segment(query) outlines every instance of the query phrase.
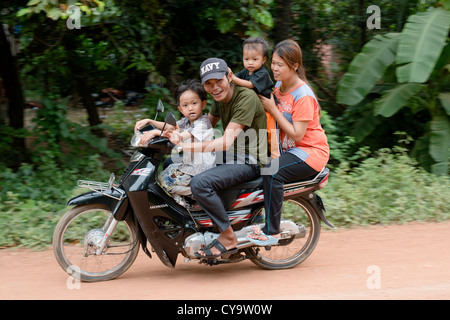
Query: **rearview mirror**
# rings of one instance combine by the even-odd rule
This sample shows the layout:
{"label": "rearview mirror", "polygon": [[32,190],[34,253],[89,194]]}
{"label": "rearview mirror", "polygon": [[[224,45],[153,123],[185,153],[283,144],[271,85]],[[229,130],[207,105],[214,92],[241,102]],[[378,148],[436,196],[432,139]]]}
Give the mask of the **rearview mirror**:
{"label": "rearview mirror", "polygon": [[172,126],[176,127],[176,124],[177,125],[175,116],[170,112],[168,112],[165,118],[165,122],[163,127],[161,131],[161,136],[164,131],[166,124],[168,124]]}
{"label": "rearview mirror", "polygon": [[164,112],[164,106],[161,100],[158,100],[157,107],[157,111],[160,112]]}
{"label": "rearview mirror", "polygon": [[164,112],[164,106],[161,100],[158,100],[156,113],[154,121],[155,119],[155,122],[159,113],[160,112]]}
{"label": "rearview mirror", "polygon": [[165,122],[170,125],[172,126],[176,126],[177,125],[175,116],[172,113],[168,112],[165,118]]}

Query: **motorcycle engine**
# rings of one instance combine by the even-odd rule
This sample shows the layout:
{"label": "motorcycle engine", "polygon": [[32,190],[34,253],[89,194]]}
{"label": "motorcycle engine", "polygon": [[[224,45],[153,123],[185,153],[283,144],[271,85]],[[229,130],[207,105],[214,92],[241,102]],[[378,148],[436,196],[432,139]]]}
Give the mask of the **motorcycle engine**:
{"label": "motorcycle engine", "polygon": [[195,252],[208,245],[214,240],[218,238],[219,234],[217,233],[208,232],[202,233],[198,232],[186,238],[184,249],[188,256],[192,258],[196,258],[195,256]]}

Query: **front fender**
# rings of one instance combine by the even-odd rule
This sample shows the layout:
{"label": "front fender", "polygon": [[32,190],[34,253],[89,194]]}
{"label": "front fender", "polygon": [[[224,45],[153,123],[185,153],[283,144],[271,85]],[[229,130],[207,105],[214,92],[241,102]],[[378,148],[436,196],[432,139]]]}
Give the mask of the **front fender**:
{"label": "front fender", "polygon": [[121,198],[122,194],[113,189],[107,191],[103,191],[103,194],[93,191],[82,194],[73,198],[68,201],[67,205],[70,206],[74,205],[97,204],[102,204],[106,206],[113,213],[116,220],[121,221],[125,219],[128,212],[129,203],[128,198],[125,194],[120,201],[111,197]]}

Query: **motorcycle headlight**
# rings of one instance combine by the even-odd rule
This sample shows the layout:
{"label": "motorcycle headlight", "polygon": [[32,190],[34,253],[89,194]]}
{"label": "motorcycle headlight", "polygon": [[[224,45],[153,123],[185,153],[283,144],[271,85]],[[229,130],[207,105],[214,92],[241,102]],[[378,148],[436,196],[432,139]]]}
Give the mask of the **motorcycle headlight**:
{"label": "motorcycle headlight", "polygon": [[137,131],[133,136],[131,139],[130,144],[135,147],[139,147],[139,145],[142,134],[140,131]]}

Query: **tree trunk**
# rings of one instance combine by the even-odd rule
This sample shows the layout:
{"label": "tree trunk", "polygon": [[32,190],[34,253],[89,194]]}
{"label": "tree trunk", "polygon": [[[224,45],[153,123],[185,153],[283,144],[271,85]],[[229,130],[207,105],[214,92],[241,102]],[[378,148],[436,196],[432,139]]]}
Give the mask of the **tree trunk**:
{"label": "tree trunk", "polygon": [[[68,66],[73,77],[77,93],[79,94],[81,98],[88,115],[88,120],[90,127],[96,126],[102,123],[99,117],[95,103],[92,97],[92,93],[89,87],[89,77],[87,76],[88,72],[85,71],[85,67],[76,52],[78,42],[77,37],[76,30],[72,30],[67,33],[63,41],[63,44],[67,51],[68,57]],[[90,130],[97,135],[102,136],[101,131],[97,129],[95,130]]]}
{"label": "tree trunk", "polygon": [[[8,110],[9,126],[15,129],[22,129],[24,126],[24,97],[15,59],[11,52],[9,43],[2,23],[0,21],[0,55],[1,59],[0,68],[0,76],[2,77],[8,102]],[[26,151],[24,138],[15,137],[13,141],[13,146],[15,150],[20,152],[23,155]]]}
{"label": "tree trunk", "polygon": [[292,9],[291,11],[292,1],[290,0],[277,0],[277,13],[274,25],[275,25],[273,35],[274,45],[282,41],[291,37],[292,36],[291,32],[292,26],[291,27],[292,19]]}
{"label": "tree trunk", "polygon": [[366,44],[367,40],[367,33],[366,35],[367,30],[366,17],[366,12],[367,8],[364,0],[359,0],[359,12],[360,22],[359,20],[360,35],[359,52],[361,51],[362,47]]}

